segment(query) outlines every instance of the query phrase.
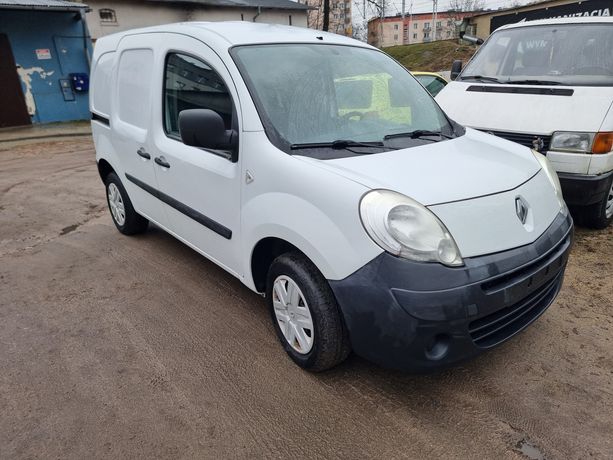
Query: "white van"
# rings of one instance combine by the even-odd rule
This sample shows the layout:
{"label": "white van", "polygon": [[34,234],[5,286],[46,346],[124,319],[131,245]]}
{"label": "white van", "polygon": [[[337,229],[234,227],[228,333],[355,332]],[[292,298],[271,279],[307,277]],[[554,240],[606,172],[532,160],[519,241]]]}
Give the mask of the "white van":
{"label": "white van", "polygon": [[352,39],[308,29],[240,22],[236,23],[188,23],[137,30],[99,39],[93,57],[91,100],[92,123],[99,173],[106,186],[109,208],[118,231],[128,235],[143,232],[151,221],[241,280],[249,289],[266,296],[275,330],[288,355],[300,366],[315,371],[335,366],[353,351],[384,366],[423,371],[457,363],[503,342],[525,328],[545,311],[560,290],[572,238],[573,224],[562,198],[557,177],[545,157],[521,146],[451,122],[409,72],[381,51]]}
{"label": "white van", "polygon": [[500,27],[487,40],[457,78],[438,94],[437,100],[445,112],[457,122],[537,149],[546,155],[558,173],[566,202],[587,226],[604,229],[613,219],[613,17],[574,17],[569,18],[528,21]]}

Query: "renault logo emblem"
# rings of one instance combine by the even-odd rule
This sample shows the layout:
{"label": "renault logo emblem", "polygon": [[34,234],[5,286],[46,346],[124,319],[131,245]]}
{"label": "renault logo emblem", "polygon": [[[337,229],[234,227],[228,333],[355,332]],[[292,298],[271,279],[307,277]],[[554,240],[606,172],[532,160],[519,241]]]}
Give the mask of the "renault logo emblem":
{"label": "renault logo emblem", "polygon": [[516,213],[518,217],[522,224],[525,224],[528,216],[528,207],[526,203],[522,197],[518,196],[517,196],[515,200]]}

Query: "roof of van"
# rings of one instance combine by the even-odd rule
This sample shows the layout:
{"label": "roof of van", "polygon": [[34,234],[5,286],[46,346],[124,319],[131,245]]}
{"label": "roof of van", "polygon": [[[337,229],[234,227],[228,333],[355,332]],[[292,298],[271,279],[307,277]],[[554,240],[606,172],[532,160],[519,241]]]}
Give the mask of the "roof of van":
{"label": "roof of van", "polygon": [[128,35],[133,35],[151,33],[178,33],[196,38],[214,48],[229,48],[235,45],[273,43],[321,43],[359,46],[371,48],[371,46],[359,41],[340,35],[306,28],[274,24],[256,23],[245,21],[223,21],[219,22],[191,22],[177,23],[131,30],[101,37],[96,43],[95,54],[115,50],[122,38]]}
{"label": "roof of van", "polygon": [[512,29],[513,28],[537,26],[542,25],[571,24],[594,23],[613,23],[613,17],[592,16],[594,17],[567,17],[546,19],[523,21],[512,24],[508,24],[500,27],[496,30]]}

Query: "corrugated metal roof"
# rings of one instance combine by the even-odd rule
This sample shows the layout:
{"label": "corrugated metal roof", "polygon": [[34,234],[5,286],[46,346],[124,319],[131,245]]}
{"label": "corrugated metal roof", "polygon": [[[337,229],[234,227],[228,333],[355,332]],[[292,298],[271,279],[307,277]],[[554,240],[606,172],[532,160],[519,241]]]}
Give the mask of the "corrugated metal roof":
{"label": "corrugated metal roof", "polygon": [[[251,8],[279,9],[296,10],[306,10],[311,8],[308,5],[299,3],[291,0],[146,0],[152,2],[182,4],[187,4],[207,6]],[[1,2],[5,0],[0,0]]]}
{"label": "corrugated metal roof", "polygon": [[87,4],[82,3],[78,3],[62,0],[0,0],[0,9],[16,9],[39,10],[70,11],[74,11],[82,9],[89,9]]}

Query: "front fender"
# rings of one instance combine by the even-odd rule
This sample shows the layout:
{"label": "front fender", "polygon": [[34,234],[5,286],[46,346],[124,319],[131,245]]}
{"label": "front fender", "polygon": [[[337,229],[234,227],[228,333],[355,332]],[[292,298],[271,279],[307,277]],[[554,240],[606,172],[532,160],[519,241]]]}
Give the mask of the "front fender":
{"label": "front fender", "polygon": [[[243,209],[243,226],[246,258],[244,262],[244,273],[251,273],[251,256],[257,243],[266,237],[276,237],[294,245],[306,255],[318,268],[327,280],[338,280],[345,278],[382,252],[367,236],[360,223],[357,208],[357,201],[351,206],[339,206],[337,195],[325,205],[313,203],[297,196],[286,193],[270,192],[258,196],[245,203]],[[245,281],[253,289],[252,276],[246,276]]]}

